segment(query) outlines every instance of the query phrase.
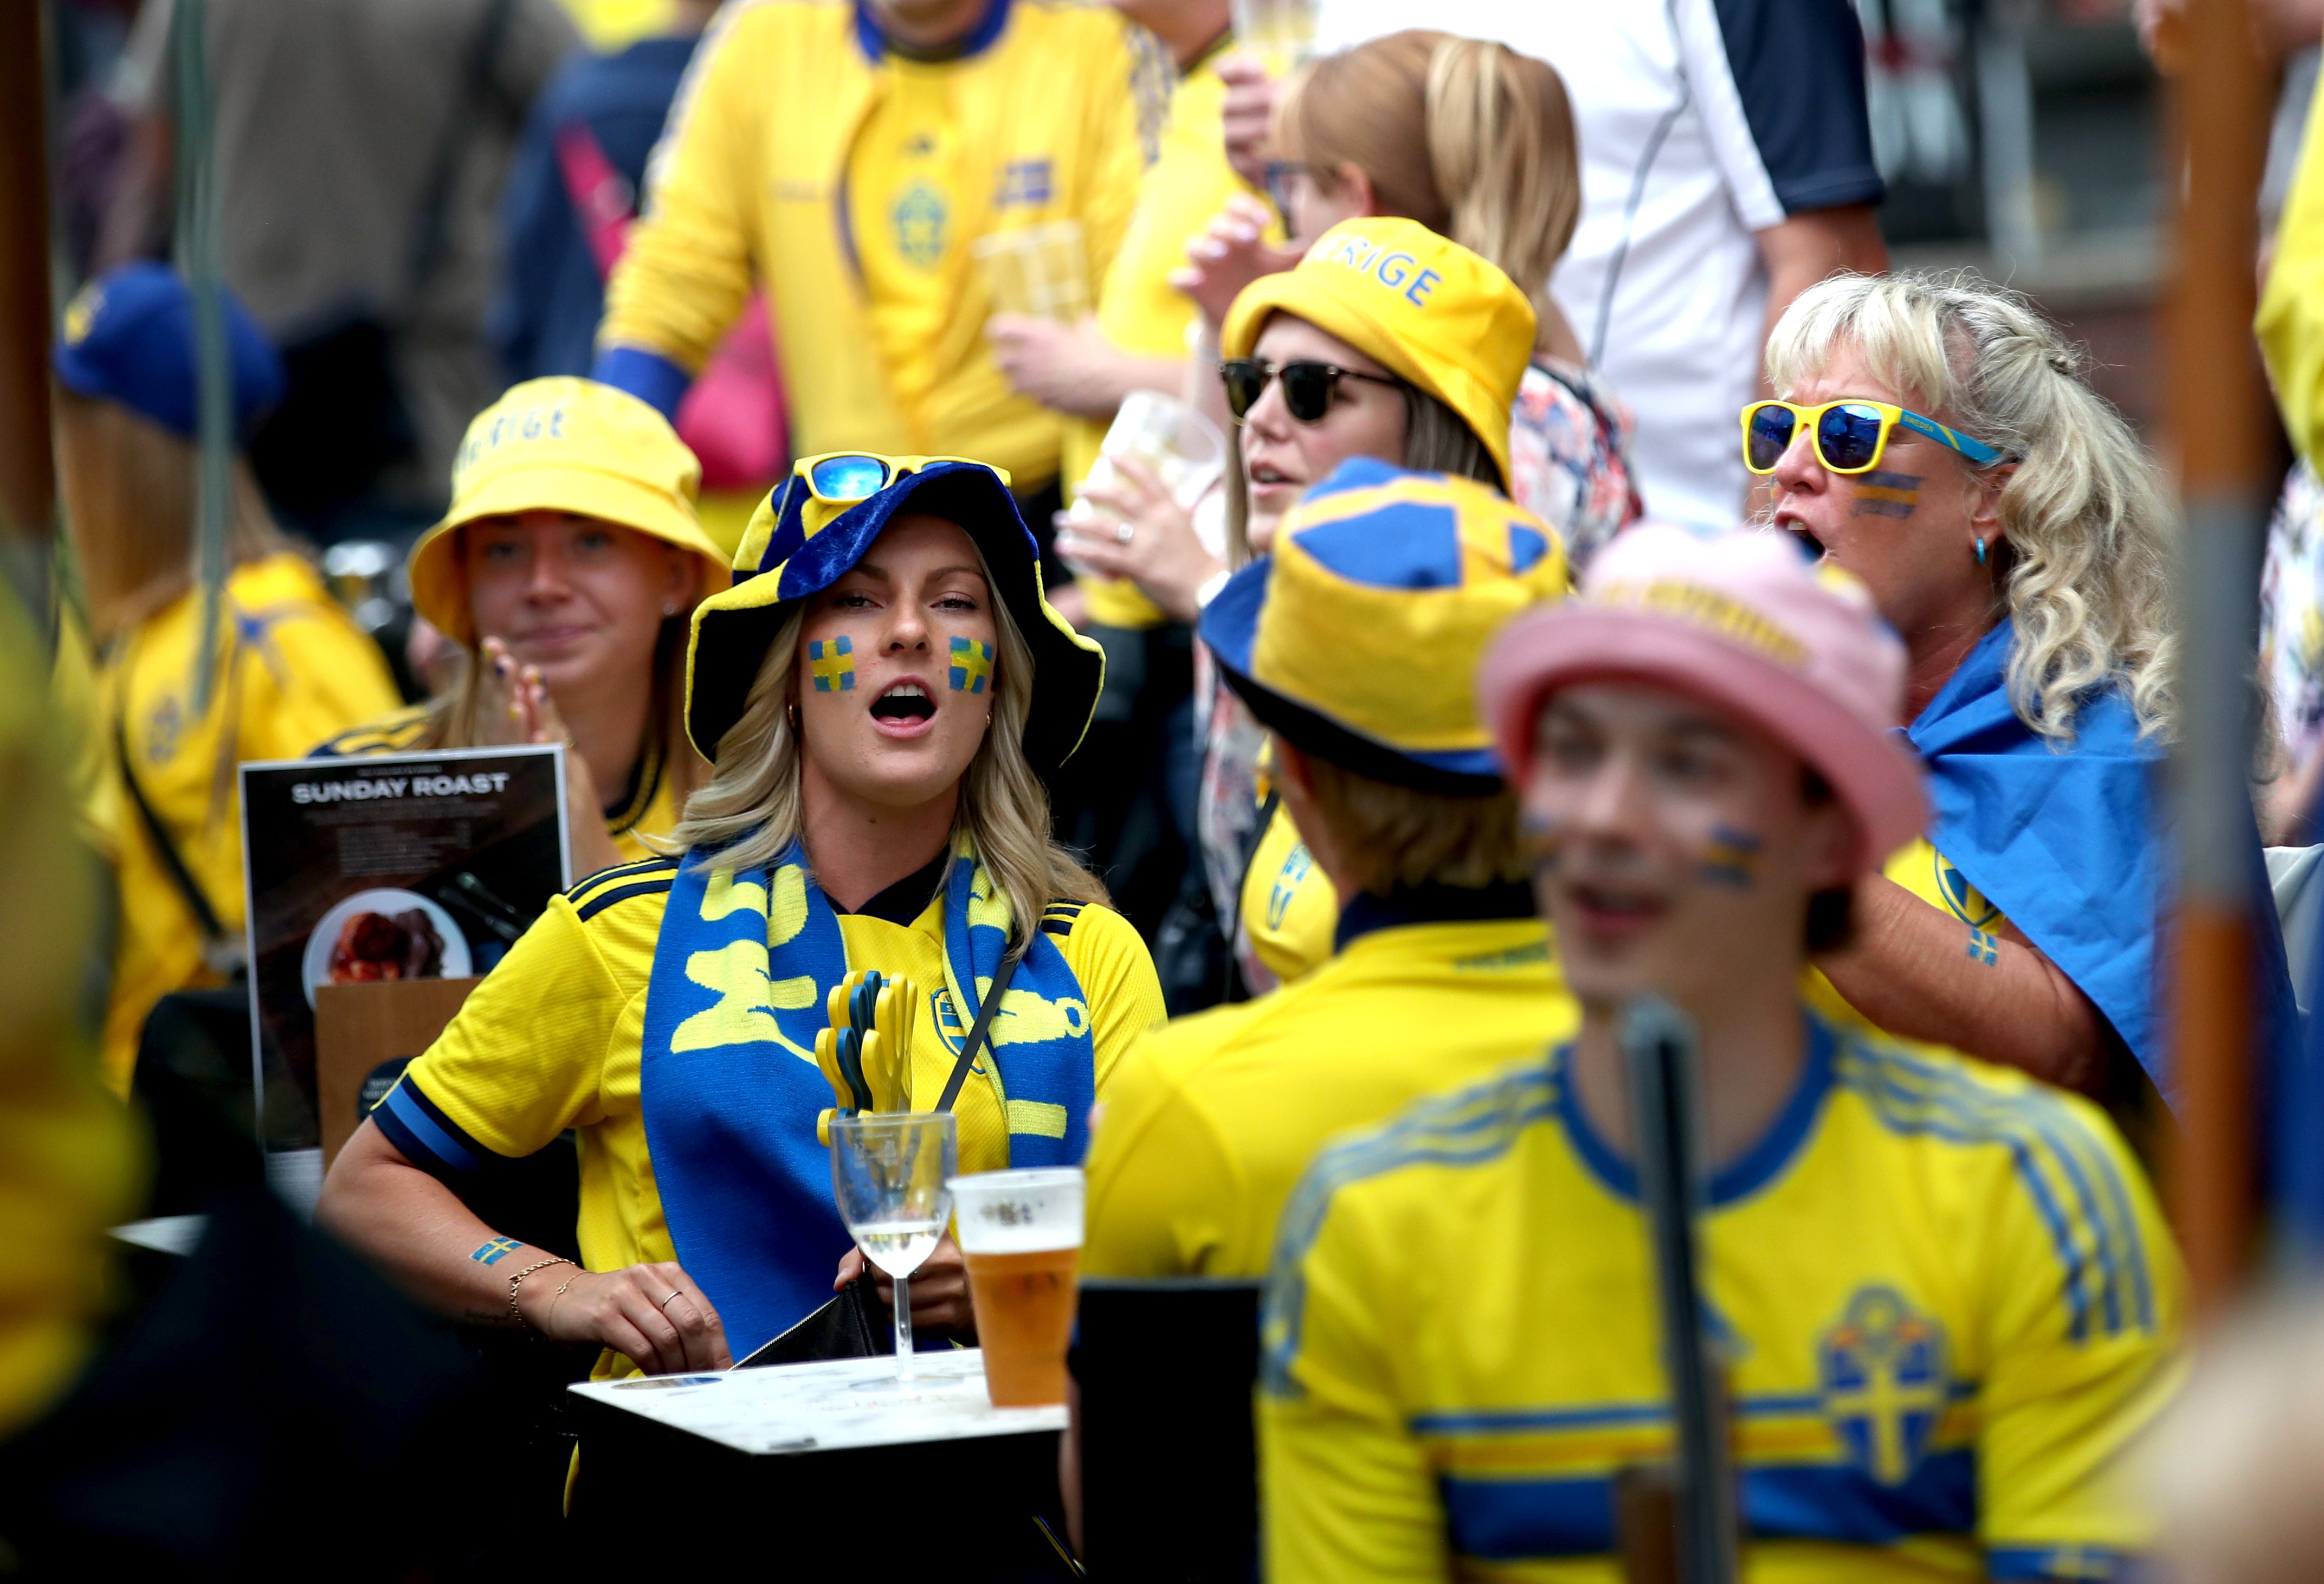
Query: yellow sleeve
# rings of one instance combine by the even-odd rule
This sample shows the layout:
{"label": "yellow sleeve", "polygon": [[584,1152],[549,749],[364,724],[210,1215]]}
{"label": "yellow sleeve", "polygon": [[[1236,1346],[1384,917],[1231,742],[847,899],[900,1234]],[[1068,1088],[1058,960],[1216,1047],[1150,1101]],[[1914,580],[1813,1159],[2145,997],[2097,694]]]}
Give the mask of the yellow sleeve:
{"label": "yellow sleeve", "polygon": [[1187,1054],[1185,1030],[1211,1020],[1204,1015],[1151,1038],[1114,1075],[1086,1163],[1088,1203],[1083,1270],[1093,1277],[1134,1278],[1214,1274],[1211,1262],[1229,1237],[1225,1215],[1244,1198],[1240,1173],[1204,1113],[1189,1101],[1178,1079]]}
{"label": "yellow sleeve", "polygon": [[602,1082],[610,1044],[630,996],[609,968],[569,901],[559,895],[474,991],[438,1040],[408,1069],[397,1089],[417,1088],[418,1098],[392,1094],[374,1117],[408,1156],[416,1146],[443,1168],[468,1170],[477,1148],[503,1157],[529,1156],[568,1127],[586,1126],[603,1119]]}
{"label": "yellow sleeve", "polygon": [[1338,917],[1337,899],[1328,878],[1314,864],[1286,810],[1278,806],[1245,875],[1241,896],[1242,923],[1246,936],[1262,963],[1286,984],[1300,977],[1333,956]]}
{"label": "yellow sleeve", "polygon": [[2315,466],[2324,456],[2324,137],[2318,134],[2319,118],[2324,118],[2324,95],[2310,108],[2301,153],[2282,217],[2270,270],[2263,290],[2255,326],[2286,431],[2297,452]]}
{"label": "yellow sleeve", "polygon": [[1100,1101],[1108,1098],[1110,1080],[1124,1057],[1147,1033],[1165,1021],[1167,1012],[1157,975],[1145,944],[1129,922],[1107,907],[1084,906],[1063,946],[1063,953],[1084,991],[1092,1026],[1095,1093]]}
{"label": "yellow sleeve", "polygon": [[254,693],[243,710],[242,757],[276,759],[305,757],[318,744],[401,708],[401,701],[380,647],[334,607],[318,607],[273,622],[258,642],[258,664],[251,669]]}
{"label": "yellow sleeve", "polygon": [[[2132,1445],[2172,1398],[2181,1377],[2182,1274],[2177,1252],[2143,1173],[2105,1116],[2080,1100],[2059,1095],[2058,1144],[2087,1184],[2087,1194],[2065,1181],[2044,1186],[2050,1206],[2039,1202],[2021,1164],[2013,1168],[2016,1190],[2003,1197],[1989,1246],[1996,1253],[1987,1297],[1993,1316],[1978,1452],[1981,1536],[1997,1578],[2087,1577],[2067,1566],[2078,1553],[2140,1553],[2154,1542],[2151,1504],[2141,1500],[2126,1466]],[[2093,1204],[2100,1215],[2077,1214],[2069,1247],[2052,1225],[2060,1208]]]}
{"label": "yellow sleeve", "polygon": [[1286,1209],[1266,1302],[1259,1415],[1265,1572],[1271,1584],[1442,1580],[1451,1576],[1443,1515],[1431,1470],[1398,1403],[1388,1319],[1396,1310],[1381,1254],[1389,1245],[1361,1225],[1360,1208],[1342,1200],[1327,1207],[1314,1237],[1298,1237],[1300,1200],[1314,1190],[1329,1155],[1320,1160]]}
{"label": "yellow sleeve", "polygon": [[660,356],[696,374],[742,310],[752,285],[752,223],[760,184],[755,118],[761,97],[752,89],[759,42],[780,8],[732,6],[697,49],[650,166],[645,208],[608,283],[598,346],[633,347]]}

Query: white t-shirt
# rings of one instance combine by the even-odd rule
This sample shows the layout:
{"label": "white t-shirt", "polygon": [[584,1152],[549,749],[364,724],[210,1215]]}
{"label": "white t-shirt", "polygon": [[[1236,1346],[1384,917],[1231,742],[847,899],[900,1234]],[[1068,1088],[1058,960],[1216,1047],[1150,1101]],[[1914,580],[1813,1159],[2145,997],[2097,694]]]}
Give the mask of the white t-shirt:
{"label": "white t-shirt", "polygon": [[1332,51],[1416,24],[1497,42],[1552,63],[1565,80],[1580,134],[1583,202],[1578,229],[1552,285],[1592,363],[1635,415],[1630,458],[1648,515],[1712,532],[1738,523],[1748,478],[1740,459],[1738,414],[1757,380],[1768,283],[1753,234],[1804,210],[1878,202],[1883,195],[1867,117],[1861,32],[1849,0],[1432,0],[1424,16],[1392,0],[1322,0],[1317,45]]}

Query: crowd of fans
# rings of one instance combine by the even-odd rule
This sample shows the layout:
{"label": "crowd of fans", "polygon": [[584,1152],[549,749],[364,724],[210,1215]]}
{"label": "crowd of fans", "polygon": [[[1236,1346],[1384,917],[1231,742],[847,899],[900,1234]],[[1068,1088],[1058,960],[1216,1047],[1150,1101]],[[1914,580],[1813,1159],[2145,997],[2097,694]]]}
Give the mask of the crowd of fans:
{"label": "crowd of fans", "polygon": [[[575,887],[552,901],[337,1154],[314,1225],[441,1317],[572,1345],[595,1379],[725,1367],[843,1291],[892,1307],[834,1209],[815,1039],[844,975],[871,966],[935,993],[909,1061],[934,1092],[954,1069],[962,1170],[1087,1163],[1087,1276],[1265,1279],[1259,1394],[1267,1577],[1416,1579],[1609,1556],[1618,1474],[1656,1445],[1663,1381],[1618,1029],[1635,996],[1665,997],[1694,1024],[1704,1073],[1706,1322],[1725,1350],[1754,1577],[2123,1579],[2175,1535],[2189,1578],[2292,1577],[2324,1551],[2301,1486],[2241,1443],[2305,1447],[2316,1327],[2282,1319],[2235,1347],[2160,1443],[2168,1503],[2143,1459],[2185,1375],[2184,1275],[2147,1180],[2177,1096],[2160,1005],[2173,867],[2159,772],[2178,735],[2177,516],[2155,457],[2090,384],[2085,355],[2023,297],[1973,277],[1888,273],[1857,18],[1848,0],[1317,3],[1313,57],[1291,65],[1239,47],[1228,0],[675,0],[628,31],[553,0],[148,0],[65,8],[118,56],[79,91],[53,397],[63,531],[54,653],[9,625],[0,746],[22,814],[7,838],[11,967],[0,1190],[37,1227],[0,1266],[0,1526],[35,1564],[115,1535],[95,1503],[23,1513],[96,1465],[62,1455],[121,1351],[97,1240],[187,1135],[135,1125],[175,1093],[184,1008],[245,1005],[240,762],[564,743]],[[2249,855],[2315,832],[2324,640],[2313,473],[2301,463],[2271,551],[2262,673],[2273,686]],[[196,295],[170,259],[172,162],[199,144],[220,205],[234,453],[222,586],[198,573]],[[2316,447],[2324,150],[2310,151],[2273,239],[2259,333],[2298,456]],[[2255,1065],[2299,1096],[2308,971],[2264,898],[2252,918]],[[572,1138],[579,1166],[566,1228],[535,1244],[474,1190],[478,1170]],[[1193,486],[1108,431],[1141,392],[1221,444]],[[908,1291],[924,1339],[975,1339],[961,1254],[944,1241]],[[525,1520],[617,1500],[562,1448],[521,1464]],[[210,121],[187,125],[170,60],[189,16],[205,27]],[[328,558],[374,543],[400,567],[351,611]],[[412,1530],[482,1572],[505,1538]],[[101,959],[102,1009],[75,1009],[79,955]],[[73,826],[111,885],[72,867]]]}

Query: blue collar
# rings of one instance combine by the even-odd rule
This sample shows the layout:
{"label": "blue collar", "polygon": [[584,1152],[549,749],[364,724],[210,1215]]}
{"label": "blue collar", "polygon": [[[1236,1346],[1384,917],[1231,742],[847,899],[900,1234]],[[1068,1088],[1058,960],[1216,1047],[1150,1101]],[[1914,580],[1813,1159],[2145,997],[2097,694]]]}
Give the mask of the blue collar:
{"label": "blue collar", "polygon": [[964,59],[982,52],[996,42],[1007,23],[1012,0],[991,0],[986,15],[970,32],[954,42],[928,51],[914,50],[895,43],[887,37],[865,0],[854,0],[855,36],[868,60],[876,66],[890,51],[904,59],[935,62]]}
{"label": "blue collar", "polygon": [[1335,931],[1334,950],[1342,950],[1358,937],[1380,930],[1416,924],[1531,919],[1536,916],[1536,901],[1530,886],[1523,882],[1502,882],[1480,888],[1434,885],[1397,887],[1385,896],[1361,891],[1342,910]]}
{"label": "blue collar", "polygon": [[[1807,1049],[1803,1073],[1792,1096],[1762,1137],[1741,1155],[1712,1174],[1709,1186],[1709,1208],[1719,1209],[1753,1194],[1770,1183],[1789,1163],[1804,1141],[1832,1081],[1834,1038],[1831,1029],[1813,1013],[1803,1007]],[[1569,1138],[1591,1173],[1616,1196],[1635,1202],[1639,1193],[1633,1163],[1615,1151],[1592,1127],[1582,1107],[1570,1073],[1575,1046],[1570,1042],[1553,1053],[1550,1062],[1560,1078],[1554,1104]]]}

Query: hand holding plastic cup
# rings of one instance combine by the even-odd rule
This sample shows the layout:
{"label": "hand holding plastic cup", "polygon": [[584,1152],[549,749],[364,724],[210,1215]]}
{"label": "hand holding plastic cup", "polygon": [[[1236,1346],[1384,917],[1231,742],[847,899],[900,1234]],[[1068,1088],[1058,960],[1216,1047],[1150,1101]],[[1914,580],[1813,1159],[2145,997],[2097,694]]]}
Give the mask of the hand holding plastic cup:
{"label": "hand holding plastic cup", "polygon": [[1291,75],[1314,54],[1320,0],[1231,0],[1232,24],[1236,46],[1264,61],[1270,75],[1279,80]]}
{"label": "hand holding plastic cup", "polygon": [[1040,1168],[973,1174],[951,1179],[956,1233],[969,1276],[990,1400],[995,1407],[1056,1405],[1066,1400],[1065,1354],[1074,1319],[1079,1248],[1083,1243],[1084,1178],[1078,1168]]}
{"label": "hand holding plastic cup", "polygon": [[1082,224],[1076,220],[1063,220],[1046,225],[1006,230],[978,237],[970,245],[984,280],[994,312],[1033,316],[1072,325],[1092,309]]}
{"label": "hand holding plastic cup", "polygon": [[[1195,409],[1175,398],[1155,391],[1137,390],[1124,398],[1102,444],[1100,454],[1081,487],[1113,486],[1118,477],[1112,462],[1121,457],[1135,458],[1148,466],[1180,507],[1190,512],[1222,476],[1226,444],[1218,429]],[[1074,524],[1093,523],[1100,514],[1098,509],[1078,495],[1065,515]]]}

